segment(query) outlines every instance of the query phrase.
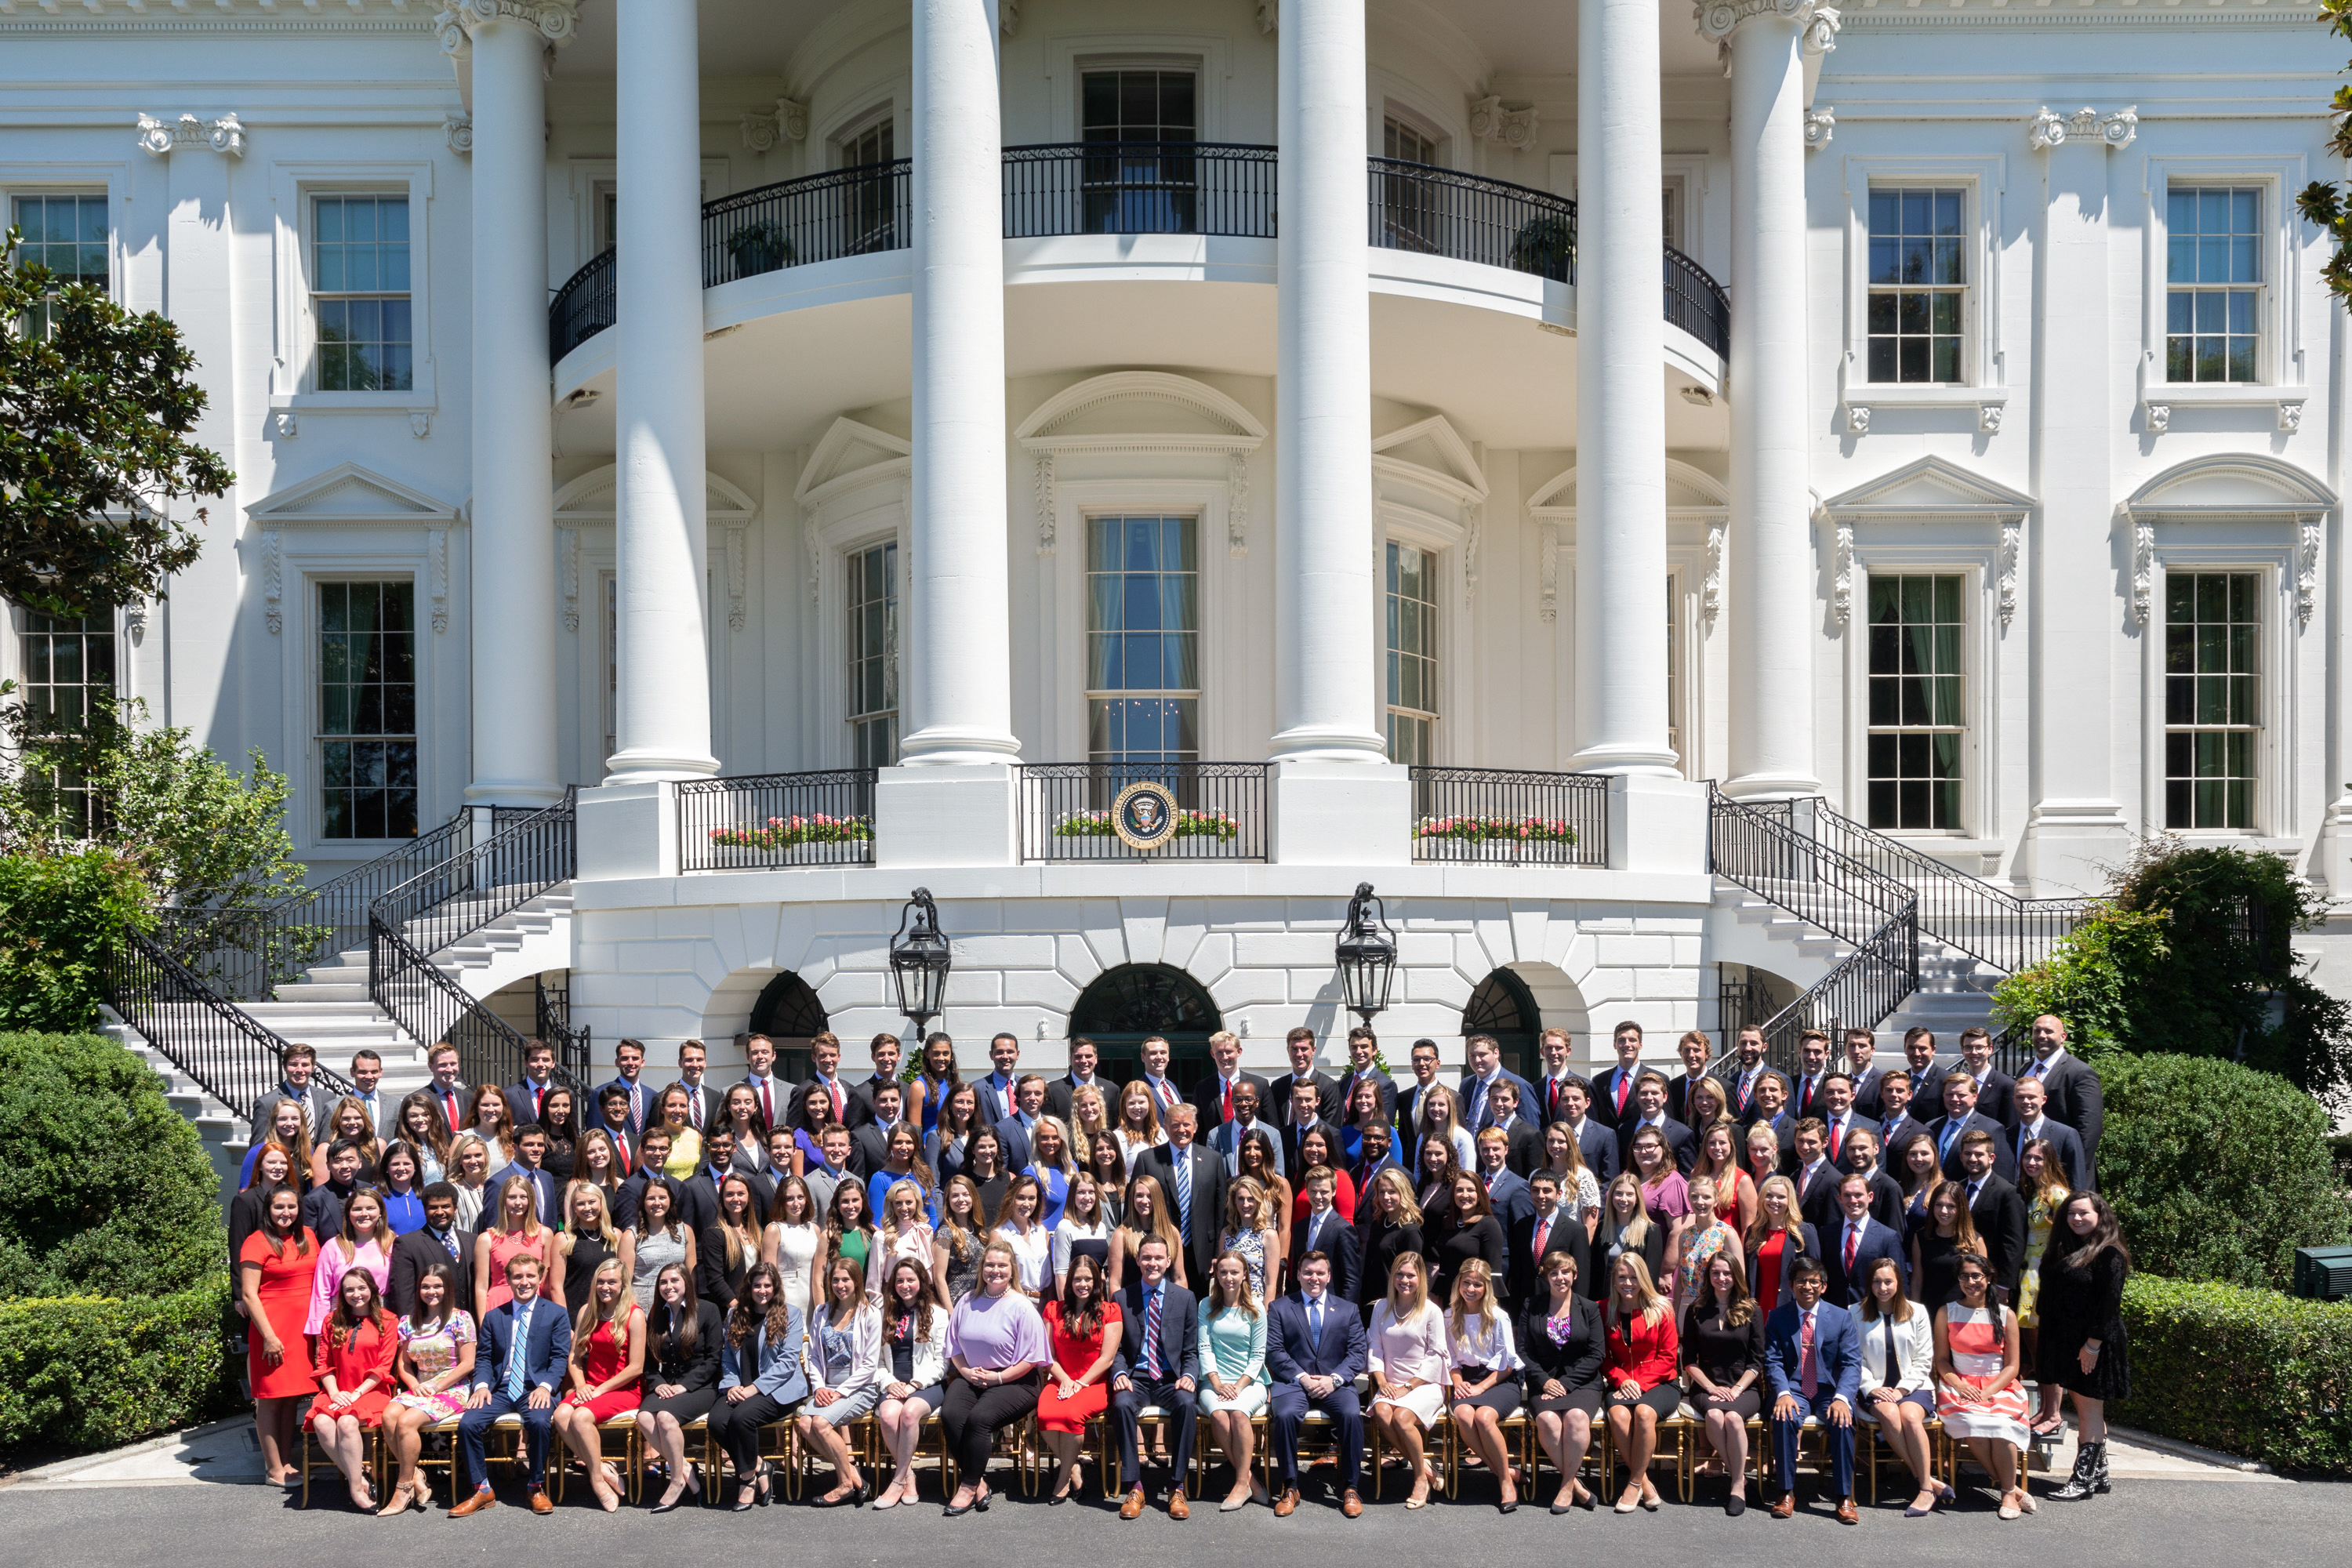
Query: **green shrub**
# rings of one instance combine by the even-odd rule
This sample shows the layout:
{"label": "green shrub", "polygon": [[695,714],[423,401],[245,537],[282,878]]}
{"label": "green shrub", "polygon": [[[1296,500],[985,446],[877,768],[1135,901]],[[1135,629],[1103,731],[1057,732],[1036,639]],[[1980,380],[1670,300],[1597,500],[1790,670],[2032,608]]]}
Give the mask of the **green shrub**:
{"label": "green shrub", "polygon": [[102,1000],[106,963],[126,925],[152,931],[155,920],[152,898],[137,860],[98,846],[59,851],[34,846],[0,856],[0,1029],[74,1030],[90,1027]]}
{"label": "green shrub", "polygon": [[2156,1274],[2249,1286],[2282,1287],[2290,1280],[2295,1247],[2344,1242],[2347,1235],[2347,1211],[2333,1171],[2326,1116],[2315,1101],[2276,1076],[2213,1058],[2107,1052],[2096,1061],[2104,1083],[2105,1116],[2098,1159],[2101,1189],[2114,1205],[2137,1259]]}
{"label": "green shrub", "polygon": [[2134,1394],[2108,1413],[2122,1425],[2223,1450],[2284,1469],[2352,1475],[2352,1302],[2316,1302],[2273,1292],[2136,1274],[2126,1280],[2124,1304]]}
{"label": "green shrub", "polygon": [[127,1049],[103,1037],[83,1035],[0,1034],[0,1297],[90,1295],[160,1297],[194,1287],[225,1268],[225,1230],[217,1198],[219,1181],[194,1128],[163,1097],[162,1080]]}
{"label": "green shrub", "polygon": [[226,1411],[237,1398],[236,1363],[228,1351],[226,1280],[217,1275],[199,1287],[156,1300],[120,1300],[86,1296],[0,1301],[0,1450],[38,1442],[91,1450],[131,1442]]}

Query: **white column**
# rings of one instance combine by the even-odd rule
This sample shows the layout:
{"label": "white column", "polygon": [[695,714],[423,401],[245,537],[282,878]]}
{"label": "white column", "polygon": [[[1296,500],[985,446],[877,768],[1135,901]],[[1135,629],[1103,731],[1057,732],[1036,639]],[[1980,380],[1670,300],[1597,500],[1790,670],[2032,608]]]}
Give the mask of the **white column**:
{"label": "white column", "polygon": [[1012,731],[1004,379],[1002,173],[996,6],[992,0],[915,0],[913,49],[913,445],[908,612],[903,622],[901,760],[909,764],[983,764],[1017,759],[1019,745]]}
{"label": "white column", "polygon": [[1577,751],[1570,764],[1580,772],[1672,775],[1676,764],[1668,742],[1666,626],[1662,609],[1666,577],[1663,232],[1659,15],[1657,0],[1581,0],[1579,44],[1577,498],[1575,661]]}
{"label": "white column", "polygon": [[1370,478],[1370,354],[1366,211],[1368,187],[1365,22],[1363,0],[1286,0],[1278,34],[1278,142],[1276,552],[1276,761],[1384,762],[1376,669],[1374,540]]}
{"label": "white column", "polygon": [[613,10],[617,37],[616,378],[618,649],[617,749],[608,783],[636,784],[713,774],[709,687],[699,123],[696,0],[628,0]]}
{"label": "white column", "polygon": [[1727,391],[1731,427],[1729,531],[1730,755],[1726,794],[1752,798],[1818,794],[1811,694],[1818,618],[1807,441],[1807,348],[1802,35],[1813,6],[1810,0],[1718,0],[1699,14],[1702,35],[1728,39],[1731,59],[1732,244],[1729,291],[1733,301]]}
{"label": "white column", "polygon": [[471,504],[470,549],[472,778],[465,796],[473,805],[541,804],[561,797],[558,748],[545,178],[544,55],[551,44],[570,39],[577,0],[461,6],[442,34],[445,48],[471,50],[474,140],[471,212]]}

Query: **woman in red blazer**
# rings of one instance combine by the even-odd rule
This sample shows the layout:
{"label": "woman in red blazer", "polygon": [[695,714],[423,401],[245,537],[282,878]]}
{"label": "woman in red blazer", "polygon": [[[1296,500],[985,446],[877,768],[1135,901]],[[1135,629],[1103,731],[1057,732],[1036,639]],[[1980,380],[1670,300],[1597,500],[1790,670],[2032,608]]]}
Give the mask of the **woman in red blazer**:
{"label": "woman in red blazer", "polygon": [[1615,1451],[1627,1466],[1627,1484],[1614,1510],[1629,1514],[1638,1507],[1656,1512],[1662,1502],[1647,1474],[1657,1442],[1656,1422],[1672,1415],[1679,1406],[1678,1334],[1669,1300],[1658,1291],[1640,1254],[1622,1253],[1611,1266],[1602,1382],[1607,1392],[1604,1406]]}

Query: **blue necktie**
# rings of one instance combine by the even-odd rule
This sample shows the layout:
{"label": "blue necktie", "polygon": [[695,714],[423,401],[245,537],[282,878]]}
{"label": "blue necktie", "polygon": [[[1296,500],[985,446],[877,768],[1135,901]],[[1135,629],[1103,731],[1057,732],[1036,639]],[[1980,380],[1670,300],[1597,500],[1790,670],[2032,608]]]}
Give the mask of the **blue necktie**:
{"label": "blue necktie", "polygon": [[530,1304],[525,1303],[517,1310],[514,1318],[514,1333],[509,1353],[505,1381],[505,1393],[509,1402],[518,1402],[522,1398],[525,1384],[526,1351],[530,1313]]}
{"label": "blue necktie", "polygon": [[1186,1152],[1179,1150],[1172,1157],[1172,1179],[1176,1190],[1173,1195],[1178,1212],[1180,1234],[1189,1242],[1191,1238],[1190,1221],[1192,1196]]}
{"label": "blue necktie", "polygon": [[1318,1297],[1310,1302],[1308,1310],[1309,1329],[1309,1351],[1318,1348],[1323,1327],[1323,1300]]}

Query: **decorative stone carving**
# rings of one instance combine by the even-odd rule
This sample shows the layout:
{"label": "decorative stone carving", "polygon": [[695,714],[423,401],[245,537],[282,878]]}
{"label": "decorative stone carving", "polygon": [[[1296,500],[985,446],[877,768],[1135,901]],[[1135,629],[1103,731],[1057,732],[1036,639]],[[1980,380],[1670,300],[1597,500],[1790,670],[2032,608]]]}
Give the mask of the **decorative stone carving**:
{"label": "decorative stone carving", "polygon": [[2163,433],[2168,430],[2172,410],[2170,404],[2150,402],[2145,405],[2147,429],[2151,433]]}
{"label": "decorative stone carving", "polygon": [[409,412],[409,426],[413,438],[423,439],[429,437],[431,432],[432,412],[426,409],[414,409]]}
{"label": "decorative stone carving", "polygon": [[1057,524],[1055,497],[1055,455],[1052,450],[1040,450],[1034,454],[1033,487],[1036,504],[1038,531],[1036,552],[1041,556],[1053,553],[1056,545]]}
{"label": "decorative stone carving", "polygon": [[2299,627],[2308,628],[2313,615],[2317,581],[2317,565],[2322,539],[2322,521],[2316,516],[2305,516],[2301,525],[2296,570],[2296,610]]}
{"label": "decorative stone carving", "polygon": [[1228,509],[1227,512],[1229,555],[1234,558],[1245,557],[1248,550],[1250,524],[1249,507],[1250,477],[1248,454],[1244,450],[1228,451]]}
{"label": "decorative stone carving", "polygon": [[2151,608],[2154,558],[2154,529],[2152,520],[2145,516],[2134,517],[2134,556],[2132,598],[2132,613],[2135,623],[2144,626],[2148,623]]}
{"label": "decorative stone carving", "polygon": [[780,136],[775,116],[747,110],[741,113],[740,123],[742,142],[748,150],[756,153],[765,153],[774,147]]}
{"label": "decorative stone carving", "polygon": [[728,625],[731,632],[740,633],[746,625],[748,591],[748,527],[742,523],[723,527],[728,600]]}
{"label": "decorative stone carving", "polygon": [[278,635],[282,630],[282,577],[280,532],[275,529],[265,529],[260,535],[261,568],[266,626],[270,635]]}
{"label": "decorative stone carving", "polygon": [[453,113],[445,118],[445,137],[452,153],[462,156],[470,155],[473,149],[473,128],[469,114]]}
{"label": "decorative stone carving", "polygon": [[278,411],[271,418],[275,434],[278,439],[287,440],[297,438],[299,435],[299,417],[293,411]]}
{"label": "decorative stone carving", "polygon": [[1999,616],[2001,627],[2005,631],[2011,626],[2017,606],[2018,573],[2021,546],[2022,518],[2011,517],[2001,520],[1999,550]]}
{"label": "decorative stone carving", "polygon": [[1257,22],[1262,35],[1271,35],[1277,30],[1279,16],[1279,0],[1257,0],[1256,10]]}
{"label": "decorative stone carving", "polygon": [[1742,22],[1762,16],[1804,20],[1812,10],[1811,0],[1702,0],[1694,5],[1694,20],[1703,37],[1717,39],[1727,38]]}
{"label": "decorative stone carving", "polygon": [[2029,145],[2033,150],[2044,150],[2063,143],[2067,138],[2067,129],[2064,121],[2044,105],[2029,120],[2027,125]]}
{"label": "decorative stone carving", "polygon": [[771,150],[780,140],[804,141],[808,131],[808,109],[805,103],[781,97],[775,100],[773,110],[767,112],[746,110],[741,117],[741,131],[745,145],[753,152],[763,153]]}
{"label": "decorative stone carving", "polygon": [[784,137],[794,142],[805,141],[809,128],[809,109],[806,103],[786,98],[781,97],[776,100],[776,116],[780,131]]}
{"label": "decorative stone carving", "polygon": [[1706,539],[1706,566],[1700,595],[1700,609],[1703,626],[1711,631],[1716,625],[1719,612],[1727,531],[1727,520],[1717,518],[1708,521]]}
{"label": "decorative stone carving", "polygon": [[1834,124],[1834,107],[1823,107],[1817,110],[1807,110],[1804,117],[1804,142],[1808,150],[1818,150],[1830,144],[1833,137]]}
{"label": "decorative stone carving", "polygon": [[[1854,547],[1853,529],[1850,521],[1841,519],[1835,521],[1832,617],[1834,624],[1843,627],[1850,623],[1853,605]],[[1816,518],[1826,514],[1817,510]]]}
{"label": "decorative stone carving", "polygon": [[152,601],[142,595],[132,597],[124,609],[126,629],[134,643],[142,641],[148,624]]}
{"label": "decorative stone carving", "polygon": [[1834,51],[1836,36],[1842,25],[1842,14],[1832,6],[1816,5],[1804,21],[1802,48],[1806,55],[1819,56]]}
{"label": "decorative stone carving", "polygon": [[440,47],[448,54],[463,54],[469,50],[472,31],[499,19],[520,21],[536,28],[550,45],[568,44],[576,33],[578,0],[449,0],[449,5],[434,18]]}
{"label": "decorative stone carving", "polygon": [[1870,429],[1872,409],[1866,405],[1849,404],[1845,408],[1847,434],[1857,436],[1867,435]]}
{"label": "decorative stone carving", "polygon": [[1000,32],[1004,37],[1013,37],[1017,31],[1020,19],[1020,0],[999,0],[1000,18]]}
{"label": "decorative stone carving", "polygon": [[2000,403],[1985,402],[1978,405],[1978,426],[1979,433],[1994,435],[2000,432],[2005,405]]}
{"label": "decorative stone carving", "polygon": [[2304,411],[2305,404],[2301,399],[2281,400],[2277,406],[2277,428],[2283,433],[2294,433],[2299,431]]}
{"label": "decorative stone carving", "polygon": [[1556,623],[1558,614],[1559,530],[1558,524],[1547,522],[1541,531],[1539,571],[1539,618],[1546,623]]}
{"label": "decorative stone carving", "polygon": [[1472,135],[1480,140],[1501,142],[1514,151],[1524,151],[1535,145],[1538,122],[1535,108],[1507,109],[1498,96],[1490,96],[1472,100],[1469,125]]}
{"label": "decorative stone carving", "polygon": [[559,589],[562,600],[561,611],[563,626],[567,633],[577,634],[580,624],[580,535],[577,528],[560,528],[557,531]]}
{"label": "decorative stone carving", "polygon": [[138,145],[152,155],[165,155],[183,149],[206,148],[225,155],[241,157],[245,148],[245,131],[236,113],[230,112],[208,121],[185,111],[172,125],[142,112],[138,118]]}
{"label": "decorative stone carving", "polygon": [[2046,150],[2065,143],[2069,139],[2097,142],[2111,150],[2121,150],[2137,139],[2137,105],[2104,115],[2088,106],[2076,110],[2071,117],[2062,118],[2044,105],[2027,122],[2029,146],[2034,150]]}
{"label": "decorative stone carving", "polygon": [[446,633],[448,626],[448,608],[449,570],[447,529],[436,527],[427,531],[428,591],[430,621],[433,631],[437,634]]}
{"label": "decorative stone carving", "polygon": [[1478,581],[1483,508],[1474,502],[1463,505],[1460,520],[1465,531],[1463,557],[1465,599],[1475,598]]}

